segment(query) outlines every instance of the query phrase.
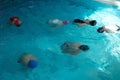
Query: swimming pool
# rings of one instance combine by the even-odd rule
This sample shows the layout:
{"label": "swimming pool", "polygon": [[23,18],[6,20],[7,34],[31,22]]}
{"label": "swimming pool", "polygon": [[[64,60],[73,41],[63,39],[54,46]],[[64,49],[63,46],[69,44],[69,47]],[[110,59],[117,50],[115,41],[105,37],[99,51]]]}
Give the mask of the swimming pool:
{"label": "swimming pool", "polygon": [[[89,0],[82,0],[84,1],[76,0],[77,1],[71,0],[39,0],[41,1],[35,0],[36,1],[30,0],[27,1],[23,0],[19,1],[15,0],[11,1],[7,0],[1,1],[0,12],[0,24],[1,22],[0,31],[0,80],[119,80],[120,64],[120,47],[119,45],[120,41],[119,36],[120,38],[120,32],[107,34],[108,33],[101,34],[97,33],[96,29],[104,24],[106,25],[110,23],[120,25],[120,18],[119,20],[120,14],[119,16],[120,11],[114,6],[107,5],[100,3],[95,2],[93,1],[89,2]],[[78,18],[84,19],[87,18],[91,19],[95,19],[99,22],[98,23],[95,27],[88,26],[81,28],[77,27],[76,25],[70,24],[67,25],[56,29],[57,28],[51,28],[47,22],[47,21],[52,18],[59,18],[63,20],[69,20],[72,22],[73,19]],[[66,41],[81,42],[86,44],[90,46],[90,50],[87,52],[83,52],[77,55],[73,55],[63,54],[60,49],[60,45]],[[28,52],[38,57],[39,61],[39,65],[36,69],[32,70],[25,70],[21,69],[21,64],[20,66],[17,62],[18,56],[24,52]],[[19,16],[23,22],[22,27],[19,28],[14,26],[8,26],[8,21],[10,16]]]}

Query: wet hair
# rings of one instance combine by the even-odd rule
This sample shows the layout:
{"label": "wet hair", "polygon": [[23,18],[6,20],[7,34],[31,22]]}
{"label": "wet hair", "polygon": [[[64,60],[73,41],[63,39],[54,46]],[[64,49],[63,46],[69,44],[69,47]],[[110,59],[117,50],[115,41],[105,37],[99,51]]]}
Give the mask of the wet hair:
{"label": "wet hair", "polygon": [[84,51],[90,50],[88,49],[90,48],[86,45],[82,45],[78,48],[80,49]]}
{"label": "wet hair", "polygon": [[72,22],[77,23],[86,23],[82,20],[78,19],[74,19],[74,21]]}
{"label": "wet hair", "polygon": [[94,26],[98,23],[97,22],[96,20],[92,20],[88,23],[92,26]]}
{"label": "wet hair", "polygon": [[103,33],[104,31],[104,29],[105,28],[101,27],[97,29],[98,34],[99,33]]}

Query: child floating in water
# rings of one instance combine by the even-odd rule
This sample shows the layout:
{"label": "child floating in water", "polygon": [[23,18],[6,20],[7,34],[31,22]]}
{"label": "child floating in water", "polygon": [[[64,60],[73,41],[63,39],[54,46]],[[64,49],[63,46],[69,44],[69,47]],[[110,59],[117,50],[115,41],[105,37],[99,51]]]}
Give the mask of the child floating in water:
{"label": "child floating in water", "polygon": [[107,32],[108,33],[112,32],[116,32],[120,30],[120,27],[117,25],[110,25],[106,26],[103,26],[97,29],[97,32],[100,33]]}
{"label": "child floating in water", "polygon": [[96,20],[90,20],[86,19],[86,20],[74,19],[73,23],[79,26],[84,26],[88,25],[95,26],[97,24]]}
{"label": "child floating in water", "polygon": [[50,21],[49,19],[49,24],[51,24],[55,27],[59,27],[70,23],[69,22],[68,20],[63,21],[59,19],[51,19]]}
{"label": "child floating in water", "polygon": [[25,54],[22,54],[19,58],[17,62],[22,64],[27,67],[32,68],[32,69],[37,67],[38,63],[37,62],[37,58],[32,55],[28,53],[23,53]]}
{"label": "child floating in water", "polygon": [[13,24],[17,26],[18,27],[20,27],[22,23],[19,18],[20,17],[11,17],[10,20],[10,24]]}
{"label": "child floating in water", "polygon": [[74,55],[79,54],[81,50],[84,51],[90,50],[88,49],[90,48],[86,45],[80,44],[82,43],[72,42],[65,42],[65,43],[61,45],[61,49],[63,53],[66,53]]}

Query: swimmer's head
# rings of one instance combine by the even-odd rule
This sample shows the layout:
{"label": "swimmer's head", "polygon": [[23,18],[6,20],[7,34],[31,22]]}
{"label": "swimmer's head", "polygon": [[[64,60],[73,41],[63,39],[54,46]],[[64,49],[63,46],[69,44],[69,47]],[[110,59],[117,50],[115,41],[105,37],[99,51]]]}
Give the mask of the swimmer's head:
{"label": "swimmer's head", "polygon": [[97,22],[96,20],[92,20],[88,23],[92,26],[94,26],[98,23]]}
{"label": "swimmer's head", "polygon": [[69,24],[69,20],[65,20],[67,21],[63,21],[64,24]]}
{"label": "swimmer's head", "polygon": [[74,21],[72,22],[77,23],[86,23],[82,20],[78,19],[74,19]]}
{"label": "swimmer's head", "polygon": [[17,16],[13,17],[10,17],[10,21],[13,22],[17,21],[18,19],[19,21],[19,17],[15,17]]}
{"label": "swimmer's head", "polygon": [[89,47],[86,45],[82,45],[78,48],[81,50],[85,51],[89,50]]}
{"label": "swimmer's head", "polygon": [[14,16],[16,17],[11,17],[10,20],[11,23],[17,25],[15,26],[19,27],[21,26],[21,22],[19,18],[20,17],[18,17]]}
{"label": "swimmer's head", "polygon": [[19,20],[15,22],[15,25],[18,27],[22,26],[21,25],[21,20],[20,22]]}
{"label": "swimmer's head", "polygon": [[38,64],[37,61],[33,60],[30,60],[28,63],[28,67],[32,68],[36,68]]}
{"label": "swimmer's head", "polygon": [[101,27],[97,29],[98,34],[99,33],[103,33],[104,31],[104,27]]}

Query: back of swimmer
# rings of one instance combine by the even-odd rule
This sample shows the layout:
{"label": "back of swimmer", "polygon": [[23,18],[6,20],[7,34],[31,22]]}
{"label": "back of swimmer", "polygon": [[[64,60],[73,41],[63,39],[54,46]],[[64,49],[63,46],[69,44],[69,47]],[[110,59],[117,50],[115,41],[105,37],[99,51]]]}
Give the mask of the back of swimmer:
{"label": "back of swimmer", "polygon": [[53,27],[61,27],[61,26],[69,24],[69,20],[65,20],[65,21],[55,18],[56,19],[51,19],[49,20],[49,24],[53,25]]}
{"label": "back of swimmer", "polygon": [[108,33],[113,32],[113,33],[119,31],[120,30],[120,26],[116,25],[107,25],[105,26],[99,27],[97,30],[98,33],[103,33],[104,32]]}
{"label": "back of swimmer", "polygon": [[12,24],[16,26],[16,27],[20,27],[22,23],[19,17],[15,16],[11,17],[10,18],[10,24]]}
{"label": "back of swimmer", "polygon": [[61,49],[63,53],[66,53],[74,55],[78,54],[82,51],[88,51],[89,50],[89,46],[87,45],[81,44],[83,43],[73,42],[65,42],[65,43],[61,45]]}
{"label": "back of swimmer", "polygon": [[87,19],[85,20],[75,19],[74,18],[73,23],[79,26],[86,26],[87,25],[94,26],[98,23],[97,22],[96,20],[91,20]]}
{"label": "back of swimmer", "polygon": [[23,53],[19,58],[17,62],[22,64],[26,67],[34,69],[35,68],[38,66],[38,62],[36,57],[31,54],[27,53]]}

